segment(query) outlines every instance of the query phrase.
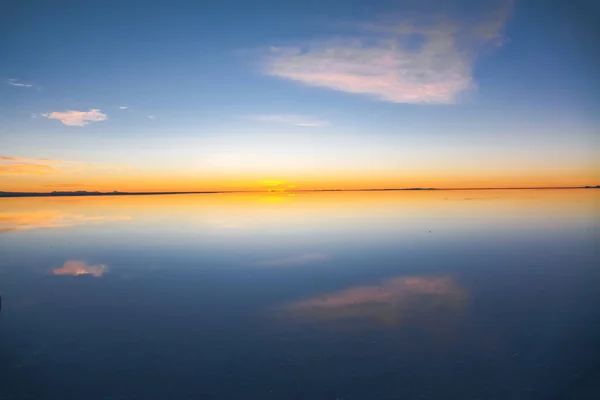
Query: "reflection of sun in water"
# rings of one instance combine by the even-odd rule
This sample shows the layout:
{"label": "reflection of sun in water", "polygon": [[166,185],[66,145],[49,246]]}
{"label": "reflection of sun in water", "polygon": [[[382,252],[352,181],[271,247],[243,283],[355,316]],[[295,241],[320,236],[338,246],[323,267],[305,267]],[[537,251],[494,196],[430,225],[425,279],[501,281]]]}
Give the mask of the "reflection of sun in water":
{"label": "reflection of sun in water", "polygon": [[103,264],[88,265],[86,261],[73,260],[69,260],[64,263],[62,267],[54,269],[53,272],[54,275],[69,275],[73,276],[86,275],[91,275],[95,277],[101,277],[107,270],[107,266]]}
{"label": "reflection of sun in water", "polygon": [[290,202],[292,201],[295,196],[295,194],[291,193],[272,193],[267,196],[260,197],[260,201],[263,202],[275,204]]}
{"label": "reflection of sun in water", "polygon": [[267,196],[262,198],[262,201],[266,202],[275,203],[281,202],[285,200],[285,197],[273,195],[271,196]]}

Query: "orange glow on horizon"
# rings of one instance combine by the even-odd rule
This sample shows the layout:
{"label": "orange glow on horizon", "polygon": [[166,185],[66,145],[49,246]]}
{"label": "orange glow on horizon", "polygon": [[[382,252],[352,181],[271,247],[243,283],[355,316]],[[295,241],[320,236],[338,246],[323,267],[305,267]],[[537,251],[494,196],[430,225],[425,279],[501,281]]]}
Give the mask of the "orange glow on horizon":
{"label": "orange glow on horizon", "polygon": [[314,160],[295,157],[270,159],[263,163],[228,166],[203,166],[184,159],[179,163],[155,160],[136,167],[47,159],[32,159],[0,156],[0,191],[25,192],[75,191],[80,190],[110,192],[219,191],[255,191],[290,192],[302,190],[353,190],[375,188],[488,188],[596,186],[600,184],[600,164],[588,157],[570,158],[559,163],[537,158],[529,161],[526,157],[507,159],[491,153],[489,161],[482,155],[465,154],[463,158],[449,155],[438,159],[414,159],[391,161],[371,155],[368,159],[336,157],[334,152],[331,159],[327,158]]}
{"label": "orange glow on horizon", "polygon": [[312,177],[292,177],[285,181],[260,180],[250,177],[246,179],[196,178],[189,176],[149,175],[87,176],[78,177],[77,182],[70,183],[74,178],[66,178],[59,175],[12,175],[0,176],[0,191],[13,192],[34,192],[75,191],[79,190],[109,192],[115,191],[128,192],[168,192],[191,191],[253,191],[292,192],[300,190],[353,190],[379,188],[436,188],[440,189],[459,188],[575,187],[580,186],[595,186],[600,184],[600,172],[594,171],[586,174],[574,174],[564,173],[560,175],[520,174],[486,176],[473,174],[446,174],[430,175],[418,174],[399,176],[392,174],[373,176],[353,174]]}

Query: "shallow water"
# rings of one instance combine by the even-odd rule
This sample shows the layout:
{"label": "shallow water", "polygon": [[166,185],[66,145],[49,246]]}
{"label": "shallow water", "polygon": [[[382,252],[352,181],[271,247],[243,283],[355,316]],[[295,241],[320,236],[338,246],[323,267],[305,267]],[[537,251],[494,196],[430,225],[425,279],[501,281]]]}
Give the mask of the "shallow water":
{"label": "shallow water", "polygon": [[600,245],[600,190],[512,190],[508,191],[460,191],[197,195],[0,199],[0,399],[334,399],[558,399],[589,391],[598,371],[600,327]]}

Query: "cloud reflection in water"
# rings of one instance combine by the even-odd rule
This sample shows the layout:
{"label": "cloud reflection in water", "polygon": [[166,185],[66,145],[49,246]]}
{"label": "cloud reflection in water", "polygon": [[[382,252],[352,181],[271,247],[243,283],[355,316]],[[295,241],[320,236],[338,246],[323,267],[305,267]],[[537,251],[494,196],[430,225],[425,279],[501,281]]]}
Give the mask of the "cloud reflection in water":
{"label": "cloud reflection in water", "polygon": [[87,275],[91,275],[95,277],[100,277],[107,272],[107,266],[103,264],[88,265],[88,263],[84,261],[78,260],[69,260],[64,263],[62,267],[53,269],[53,275],[67,275],[74,276]]}
{"label": "cloud reflection in water", "polygon": [[63,213],[56,211],[34,211],[36,212],[16,213],[0,213],[0,232],[18,231],[22,230],[41,229],[59,228],[92,223],[99,223],[111,221],[118,221],[129,220],[131,217],[123,216],[113,216],[109,217],[101,216],[90,216],[75,214]]}
{"label": "cloud reflection in water", "polygon": [[333,293],[294,302],[282,307],[288,314],[299,317],[324,320],[368,319],[387,324],[400,324],[410,320],[446,315],[450,313],[458,313],[466,307],[467,294],[465,289],[460,286],[449,276],[409,276],[392,278],[383,282],[379,285],[359,286]]}
{"label": "cloud reflection in water", "polygon": [[253,264],[253,266],[260,267],[295,267],[314,264],[327,261],[331,258],[328,255],[320,253],[305,253],[307,254],[302,254],[285,257],[275,258],[257,262]]}

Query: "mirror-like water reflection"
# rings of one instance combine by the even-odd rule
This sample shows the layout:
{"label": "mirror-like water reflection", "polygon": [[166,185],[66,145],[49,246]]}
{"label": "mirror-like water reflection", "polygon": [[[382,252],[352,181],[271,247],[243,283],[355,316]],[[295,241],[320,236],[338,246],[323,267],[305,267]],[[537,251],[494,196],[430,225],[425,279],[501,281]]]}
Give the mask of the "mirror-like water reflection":
{"label": "mirror-like water reflection", "polygon": [[600,256],[598,252],[600,192],[591,190],[445,191],[415,192],[191,195],[116,197],[0,199],[0,378],[0,398],[87,399],[241,398],[246,399],[559,399],[588,391],[597,376],[599,355],[594,345],[600,335]]}

